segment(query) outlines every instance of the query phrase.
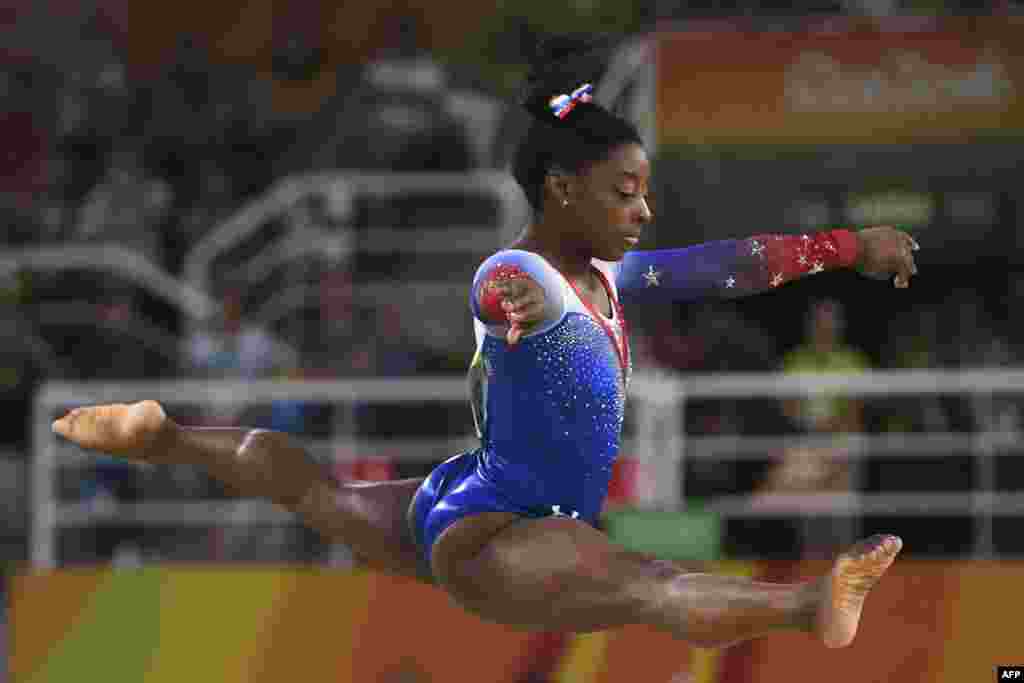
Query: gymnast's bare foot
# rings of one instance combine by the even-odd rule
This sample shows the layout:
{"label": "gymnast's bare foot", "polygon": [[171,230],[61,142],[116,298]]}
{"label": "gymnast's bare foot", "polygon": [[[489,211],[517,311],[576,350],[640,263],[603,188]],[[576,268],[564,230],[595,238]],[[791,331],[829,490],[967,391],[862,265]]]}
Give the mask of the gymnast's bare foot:
{"label": "gymnast's bare foot", "polygon": [[144,401],[132,404],[116,404],[76,408],[52,424],[53,431],[87,449],[136,460],[155,461],[160,450],[152,447],[159,437],[171,424],[162,406],[154,401]]}
{"label": "gymnast's bare foot", "polygon": [[817,612],[816,632],[827,647],[834,648],[845,647],[852,642],[856,634],[864,602],[870,590],[893,562],[902,547],[902,540],[897,536],[882,534],[861,540],[838,556],[829,575],[824,578],[824,595]]}

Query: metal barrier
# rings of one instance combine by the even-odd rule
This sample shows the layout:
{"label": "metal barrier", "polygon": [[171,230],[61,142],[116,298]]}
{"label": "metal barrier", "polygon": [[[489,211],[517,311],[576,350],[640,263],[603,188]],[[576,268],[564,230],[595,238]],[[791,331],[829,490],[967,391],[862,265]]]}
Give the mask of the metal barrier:
{"label": "metal barrier", "polygon": [[[469,340],[469,328],[465,323],[464,308],[450,307],[451,297],[464,298],[473,267],[519,233],[529,220],[529,207],[512,176],[491,170],[462,173],[369,173],[356,170],[340,170],[287,177],[206,234],[186,255],[183,277],[199,289],[213,288],[215,277],[250,286],[249,295],[278,272],[287,279],[275,285],[264,300],[259,293],[247,300],[244,317],[268,328],[318,301],[316,264],[336,264],[348,257],[408,255],[423,264],[425,257],[453,255],[466,267],[456,274],[442,263],[430,272],[409,276],[402,274],[372,282],[357,280],[352,283],[355,300],[371,306],[382,302],[433,310],[434,325],[405,330],[430,347],[449,347]],[[387,224],[388,218],[369,218],[372,224],[356,224],[356,204],[361,200],[390,201],[412,196],[446,196],[453,195],[492,199],[496,208],[482,217],[468,216],[451,225],[404,229]],[[325,224],[301,222],[283,227],[276,222],[293,207],[314,197],[322,201]],[[457,219],[461,211],[459,205],[453,207]],[[291,340],[294,346],[302,347],[301,341]]]}
{"label": "metal barrier", "polygon": [[56,246],[47,246],[10,250],[0,253],[0,274],[21,269],[54,271],[88,269],[114,273],[134,283],[161,299],[170,303],[188,318],[194,320],[204,320],[217,312],[217,304],[206,294],[205,289],[192,286],[177,279],[136,251],[114,245],[88,245],[67,244]]}
{"label": "metal barrier", "polygon": [[[383,198],[399,196],[413,192],[419,193],[463,191],[489,194],[498,200],[499,212],[493,225],[483,229],[468,231],[435,230],[425,234],[409,234],[415,231],[396,231],[387,226],[373,226],[370,242],[362,248],[375,252],[406,252],[427,253],[441,251],[455,254],[460,251],[485,252],[492,250],[523,227],[527,221],[528,209],[513,179],[507,174],[491,171],[465,173],[367,173],[354,170],[338,170],[287,177],[278,182],[263,196],[251,202],[214,228],[190,250],[185,262],[184,275],[187,281],[204,290],[209,286],[212,265],[218,256],[248,238],[267,222],[304,198],[313,195],[324,196],[336,215],[344,220],[356,198],[362,195]],[[309,248],[320,254],[324,248],[322,244],[310,241]],[[493,240],[481,242],[489,234],[493,235]]]}
{"label": "metal barrier", "polygon": [[[37,395],[34,417],[31,554],[34,565],[48,567],[57,564],[55,537],[61,527],[90,525],[114,515],[135,522],[216,525],[290,523],[291,515],[262,501],[143,502],[98,514],[79,504],[59,502],[54,486],[61,468],[86,465],[91,459],[50,433],[50,423],[59,410],[78,405],[153,399],[174,404],[236,406],[288,401],[377,404],[462,403],[466,398],[465,382],[459,377],[306,382],[207,382],[203,381],[48,384]],[[878,372],[854,375],[723,375],[700,377],[670,377],[639,373],[632,379],[630,404],[632,429],[624,440],[623,452],[638,460],[640,475],[636,504],[647,509],[680,509],[685,499],[684,457],[738,459],[761,456],[781,447],[817,447],[828,443],[820,436],[691,436],[683,428],[687,402],[699,399],[805,396],[840,393],[862,396],[902,396],[946,394],[981,396],[1024,394],[1024,370],[944,371]],[[727,497],[716,500],[710,509],[725,517],[807,516],[826,513],[930,516],[956,514],[974,517],[977,527],[976,556],[992,556],[991,516],[1024,513],[1024,495],[994,492],[993,458],[1022,449],[1019,433],[1011,430],[973,433],[869,434],[848,435],[843,456],[863,459],[875,455],[914,454],[944,457],[959,449],[972,452],[977,476],[975,490],[964,493],[921,493],[769,495],[757,497]],[[356,439],[343,434],[308,442],[312,450],[330,459],[340,444],[374,452],[387,451],[390,458],[428,460],[460,450],[473,441],[468,430],[432,439]]]}

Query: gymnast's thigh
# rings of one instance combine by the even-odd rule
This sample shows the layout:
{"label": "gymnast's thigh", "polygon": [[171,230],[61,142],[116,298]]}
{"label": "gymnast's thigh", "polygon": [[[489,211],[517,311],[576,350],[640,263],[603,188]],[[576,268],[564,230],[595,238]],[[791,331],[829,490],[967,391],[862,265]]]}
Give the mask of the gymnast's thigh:
{"label": "gymnast's thigh", "polygon": [[[658,603],[661,568],[611,542],[606,535],[581,520],[555,515],[536,518],[503,519],[480,515],[459,520],[435,545],[432,570],[438,583],[465,609],[486,620],[532,630],[559,630],[589,632],[638,622]],[[468,544],[458,537],[476,535]]]}

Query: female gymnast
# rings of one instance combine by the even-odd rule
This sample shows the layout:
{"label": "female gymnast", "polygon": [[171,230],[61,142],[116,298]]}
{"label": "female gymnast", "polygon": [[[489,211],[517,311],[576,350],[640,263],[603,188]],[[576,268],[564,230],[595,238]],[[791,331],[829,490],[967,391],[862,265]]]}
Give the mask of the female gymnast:
{"label": "female gymnast", "polygon": [[632,251],[652,216],[646,200],[650,166],[637,129],[593,102],[590,44],[574,38],[551,41],[530,80],[524,106],[535,119],[519,149],[513,171],[537,215],[514,245],[483,262],[474,279],[470,297],[479,347],[471,370],[472,400],[481,446],[446,461],[425,478],[386,482],[336,481],[288,435],[256,428],[187,428],[172,421],[156,401],[77,408],[55,422],[53,430],[83,447],[143,462],[201,465],[241,496],[268,498],[291,510],[330,540],[347,544],[364,565],[417,578],[446,590],[459,605],[485,619],[532,630],[586,632],[642,622],[703,647],[719,647],[784,629],[809,631],[828,647],[842,647],[854,640],[866,595],[900,552],[901,539],[887,535],[872,536],[839,554],[829,574],[803,583],[775,584],[719,575],[622,549],[595,528],[619,445],[631,359],[621,299],[674,301],[755,294],[819,271],[848,267],[905,288],[915,272],[913,239],[898,230],[882,228],[789,236],[765,235],[669,250]]}

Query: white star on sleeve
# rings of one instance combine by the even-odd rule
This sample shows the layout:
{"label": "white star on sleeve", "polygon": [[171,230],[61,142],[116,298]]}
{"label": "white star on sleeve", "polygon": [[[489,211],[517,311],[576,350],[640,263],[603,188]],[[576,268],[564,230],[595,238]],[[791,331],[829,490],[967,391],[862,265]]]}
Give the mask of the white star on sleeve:
{"label": "white star on sleeve", "polygon": [[644,279],[646,280],[646,286],[649,287],[655,286],[659,286],[659,278],[661,274],[655,270],[653,265],[651,265],[646,273],[643,274]]}
{"label": "white star on sleeve", "polygon": [[751,247],[751,254],[754,256],[758,256],[762,254],[764,250],[764,246],[756,240],[752,240]]}
{"label": "white star on sleeve", "polygon": [[725,287],[728,288],[734,288],[736,281],[734,277],[729,277],[725,282]]}
{"label": "white star on sleeve", "polygon": [[820,261],[816,261],[813,265],[810,271],[811,274],[819,273],[824,270],[824,264]]}
{"label": "white star on sleeve", "polygon": [[777,273],[771,278],[770,285],[773,287],[778,287],[783,281],[783,277],[781,273]]}
{"label": "white star on sleeve", "polygon": [[807,258],[805,254],[801,254],[798,258],[798,263],[803,266],[807,265]]}

